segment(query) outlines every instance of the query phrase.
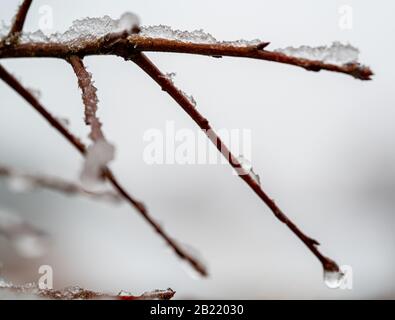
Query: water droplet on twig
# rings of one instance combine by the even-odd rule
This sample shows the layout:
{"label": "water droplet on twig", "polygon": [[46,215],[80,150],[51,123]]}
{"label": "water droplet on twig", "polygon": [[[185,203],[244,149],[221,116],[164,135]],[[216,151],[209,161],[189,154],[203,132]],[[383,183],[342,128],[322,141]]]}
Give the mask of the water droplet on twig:
{"label": "water droplet on twig", "polygon": [[342,271],[324,270],[324,281],[327,287],[334,289],[339,288],[342,283],[344,277],[344,273]]}

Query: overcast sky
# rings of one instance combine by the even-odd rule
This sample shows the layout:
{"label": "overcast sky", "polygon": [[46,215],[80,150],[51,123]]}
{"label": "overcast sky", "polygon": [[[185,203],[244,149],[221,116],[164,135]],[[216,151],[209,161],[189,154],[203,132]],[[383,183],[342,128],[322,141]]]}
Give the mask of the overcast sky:
{"label": "overcast sky", "polygon": [[[170,287],[177,291],[177,297],[224,298],[395,298],[395,146],[395,102],[393,87],[395,45],[391,38],[395,30],[394,3],[390,1],[319,1],[307,0],[185,1],[179,0],[157,1],[97,1],[90,0],[48,1],[34,0],[25,27],[32,31],[38,29],[43,6],[49,5],[53,14],[53,29],[45,32],[65,31],[78,18],[108,15],[116,19],[125,11],[137,12],[144,25],[165,24],[183,30],[204,29],[220,40],[251,39],[257,38],[271,42],[272,48],[294,45],[328,45],[335,41],[348,42],[359,48],[361,62],[372,67],[375,74],[372,81],[363,82],[344,75],[325,72],[313,73],[294,67],[263,61],[232,58],[215,59],[188,55],[152,53],[148,54],[164,72],[176,72],[176,84],[196,99],[198,108],[217,129],[249,129],[252,134],[252,160],[255,171],[259,173],[263,187],[304,231],[321,242],[323,252],[343,265],[351,265],[354,277],[352,290],[330,290],[324,284],[320,264],[291,232],[275,219],[267,208],[226,165],[148,165],[143,161],[144,133],[151,128],[164,130],[167,121],[174,121],[176,129],[198,130],[192,120],[137,67],[116,57],[87,57],[86,63],[98,89],[99,113],[107,138],[116,145],[116,159],[111,166],[131,193],[146,203],[150,211],[176,239],[197,249],[209,267],[210,279],[194,279],[151,228],[127,205],[114,205],[43,191],[27,194],[15,194],[0,180],[0,206],[27,218],[30,222],[50,233],[53,243],[46,257],[34,260],[24,260],[14,255],[2,237],[0,244],[0,259],[4,265],[2,275],[15,282],[36,281],[38,267],[44,263],[53,266],[55,284],[57,288],[76,284],[98,290],[116,292],[122,289],[139,292]],[[0,163],[31,171],[43,172],[77,181],[82,164],[80,156],[19,97],[4,84],[0,84]],[[71,68],[65,62],[51,59],[7,59],[1,63],[21,79],[27,87],[40,89],[42,103],[57,116],[69,118],[71,130],[85,139],[88,131],[83,122],[83,108],[76,80]],[[353,7],[353,27],[345,30],[339,27],[339,10],[344,4]],[[0,19],[8,23],[15,12],[18,1],[1,1]]]}

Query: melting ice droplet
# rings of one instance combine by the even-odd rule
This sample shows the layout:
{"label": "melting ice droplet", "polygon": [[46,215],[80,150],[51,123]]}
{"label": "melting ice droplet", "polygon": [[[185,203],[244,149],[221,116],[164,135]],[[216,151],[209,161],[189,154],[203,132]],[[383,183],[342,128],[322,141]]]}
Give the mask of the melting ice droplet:
{"label": "melting ice droplet", "polygon": [[260,185],[260,176],[256,173],[254,171],[251,162],[242,155],[240,155],[237,159],[241,166],[241,169],[243,170],[236,169],[236,174],[240,175],[245,174],[244,172],[246,172],[254,179],[256,183]]}
{"label": "melting ice droplet", "polygon": [[327,287],[334,289],[339,288],[343,281],[344,277],[344,273],[340,271],[324,270],[324,281]]}
{"label": "melting ice droplet", "polygon": [[81,175],[81,180],[84,185],[89,188],[95,188],[101,185],[103,181],[101,174],[101,170],[114,158],[115,149],[113,145],[109,144],[106,140],[100,139],[88,148],[86,157]]}
{"label": "melting ice droplet", "polygon": [[343,44],[339,42],[333,42],[331,46],[325,46],[311,47],[306,45],[294,48],[295,47],[287,47],[283,49],[278,49],[274,51],[279,52],[289,56],[306,59],[315,60],[321,61],[327,63],[339,64],[339,65],[358,62],[359,54],[359,50],[349,44]]}
{"label": "melting ice droplet", "polygon": [[40,99],[42,94],[41,95],[41,91],[39,89],[31,88],[27,88],[30,93],[37,99]]}
{"label": "melting ice droplet", "polygon": [[175,77],[176,77],[176,73],[174,72],[168,72],[170,73],[166,73],[166,78],[172,81],[174,81]]}
{"label": "melting ice droplet", "polygon": [[135,28],[139,27],[140,23],[139,17],[135,14],[130,12],[126,12],[122,14],[118,22],[118,27],[119,31],[131,31]]}
{"label": "melting ice droplet", "polygon": [[197,103],[194,97],[193,96],[188,94],[183,91],[181,91],[182,93],[195,108],[197,104]]}

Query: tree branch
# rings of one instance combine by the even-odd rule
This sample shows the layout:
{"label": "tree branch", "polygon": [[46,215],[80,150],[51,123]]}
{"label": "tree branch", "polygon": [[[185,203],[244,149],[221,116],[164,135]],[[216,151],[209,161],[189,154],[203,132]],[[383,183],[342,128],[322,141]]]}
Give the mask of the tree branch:
{"label": "tree branch", "polygon": [[[373,74],[370,68],[357,63],[335,64],[291,56],[278,51],[265,50],[269,42],[263,42],[258,44],[242,45],[230,42],[221,42],[205,43],[172,39],[155,38],[145,35],[126,32],[111,33],[99,38],[77,38],[64,42],[54,41],[46,38],[41,42],[18,43],[18,40],[29,8],[32,1],[25,0],[19,9],[8,37],[0,42],[0,58],[18,58],[37,57],[58,58],[68,60],[77,76],[85,108],[85,123],[91,126],[90,138],[95,142],[104,138],[100,122],[96,115],[97,105],[96,91],[91,80],[91,76],[83,65],[82,58],[91,55],[115,55],[134,62],[142,69],[168,93],[198,125],[245,182],[271,210],[275,216],[289,228],[308,248],[319,260],[326,271],[339,271],[338,265],[332,260],[321,254],[317,247],[319,243],[305,234],[290,220],[264,191],[259,184],[234,156],[211,127],[208,120],[197,111],[195,107],[184,93],[174,86],[173,82],[167,77],[145,56],[144,52],[169,52],[211,56],[217,58],[225,56],[248,58],[269,61],[296,66],[312,71],[324,70],[346,74],[362,80],[369,80]],[[175,241],[169,237],[148,213],[144,205],[135,199],[122,187],[106,165],[102,171],[105,178],[111,183],[114,188],[130,205],[134,207],[175,252],[179,257],[186,260],[199,272],[203,275],[207,274],[205,269],[200,262],[179,247]],[[83,155],[87,157],[87,150],[84,144],[72,134],[58,121],[11,75],[0,65],[0,77],[27,101],[60,133]]]}
{"label": "tree branch", "polygon": [[[177,244],[148,213],[144,205],[132,197],[122,186],[115,177],[109,168],[104,168],[103,174],[112,185],[129,204],[136,209],[148,224],[152,226],[154,229],[174,251],[180,258],[185,260],[199,273],[204,276],[208,275],[206,268],[197,259],[190,255]],[[33,95],[20,84],[18,80],[17,80],[0,65],[0,79],[4,80],[5,82],[21,96],[39,113],[67,140],[84,156],[86,156],[86,147],[81,141],[72,134],[55,118],[49,113]]]}
{"label": "tree branch", "polygon": [[18,9],[17,13],[14,18],[14,20],[9,33],[7,37],[7,39],[12,39],[11,43],[12,42],[17,42],[22,31],[26,18],[27,14],[32,2],[32,0],[24,0],[24,1],[20,6]]}
{"label": "tree branch", "polygon": [[218,150],[228,161],[231,166],[239,173],[240,178],[246,182],[247,184],[271,210],[275,216],[289,228],[310,250],[319,260],[322,264],[323,268],[328,271],[339,271],[338,265],[332,260],[327,257],[323,256],[317,248],[319,244],[316,240],[309,237],[302,232],[281,210],[275,203],[263,190],[259,184],[247,171],[243,169],[241,164],[235,156],[230,151],[211,127],[208,120],[201,115],[195,107],[183,93],[174,84],[171,80],[167,77],[143,54],[137,54],[130,59],[139,66],[143,70],[165,91],[172,97],[203,131]]}
{"label": "tree branch", "polygon": [[26,43],[0,47],[0,58],[42,57],[55,58],[66,58],[72,55],[84,56],[95,55],[117,55],[123,57],[127,57],[137,53],[146,51],[179,53],[205,55],[215,57],[221,57],[225,56],[255,59],[269,61],[301,67],[310,71],[316,71],[325,70],[349,75],[361,80],[370,80],[373,73],[370,68],[357,63],[352,63],[341,65],[326,63],[322,61],[305,59],[286,55],[280,52],[265,50],[267,43],[248,46],[238,46],[227,42],[212,44],[208,44],[187,42],[157,38],[150,38],[136,34],[129,35],[124,33],[118,33],[114,34],[109,34],[101,38],[92,40],[86,40],[82,39],[75,44],[58,42],[42,43]]}
{"label": "tree branch", "polygon": [[90,138],[94,141],[98,141],[100,139],[105,140],[104,134],[101,129],[102,125],[98,118],[96,114],[97,110],[97,106],[98,100],[96,93],[97,90],[94,86],[91,77],[91,75],[86,69],[81,58],[75,55],[71,55],[68,59],[77,77],[79,86],[82,92],[82,97],[85,108],[85,123],[90,126],[91,130],[90,134]]}

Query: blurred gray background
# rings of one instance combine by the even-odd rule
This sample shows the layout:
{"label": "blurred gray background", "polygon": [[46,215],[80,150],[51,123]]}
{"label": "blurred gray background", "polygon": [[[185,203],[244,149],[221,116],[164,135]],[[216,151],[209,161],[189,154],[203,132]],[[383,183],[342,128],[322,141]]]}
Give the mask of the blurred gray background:
{"label": "blurred gray background", "polygon": [[[363,82],[344,75],[325,72],[313,73],[294,67],[267,62],[233,58],[215,59],[190,55],[153,53],[148,54],[164,72],[177,72],[176,83],[197,100],[199,110],[209,119],[215,128],[246,128],[252,130],[252,157],[254,169],[260,174],[263,187],[304,231],[321,242],[323,252],[340,263],[353,266],[353,290],[331,290],[324,285],[321,266],[318,261],[290,231],[275,219],[267,207],[224,165],[146,165],[141,157],[146,144],[141,137],[150,128],[164,129],[166,121],[175,121],[177,129],[197,127],[188,116],[137,67],[116,57],[88,57],[86,63],[98,87],[99,112],[107,138],[117,146],[116,159],[111,166],[131,193],[146,203],[150,211],[176,239],[197,249],[207,263],[210,273],[209,279],[195,279],[155,233],[127,204],[114,205],[47,191],[19,194],[10,191],[5,181],[0,179],[0,207],[19,214],[51,235],[51,246],[47,255],[39,259],[25,260],[15,255],[4,238],[0,238],[1,276],[18,284],[38,280],[38,266],[46,263],[53,267],[55,288],[78,285],[100,291],[117,292],[123,289],[138,294],[146,290],[172,288],[177,291],[177,298],[340,298],[395,298],[395,154],[394,141],[395,101],[391,80],[394,75],[394,3],[390,1],[343,1],[283,0],[209,1],[203,0],[123,1],[48,1],[34,0],[26,24],[26,30],[37,30],[41,6],[48,5],[53,9],[53,32],[66,30],[76,18],[109,15],[116,19],[125,11],[137,12],[144,25],[165,24],[184,30],[203,29],[221,40],[251,39],[256,38],[271,42],[271,48],[293,45],[327,45],[336,40],[351,43],[361,50],[360,61],[372,67],[375,74],[373,81]],[[0,163],[25,170],[46,173],[78,181],[82,160],[76,151],[3,82],[0,86]],[[51,59],[8,59],[0,62],[21,79],[26,86],[42,91],[41,101],[54,115],[69,118],[73,132],[86,139],[88,131],[83,122],[83,108],[76,80],[71,68],[65,62]],[[343,4],[353,7],[353,28],[345,31],[339,27],[339,9]],[[18,1],[1,1],[0,19],[8,23],[16,11]]]}

